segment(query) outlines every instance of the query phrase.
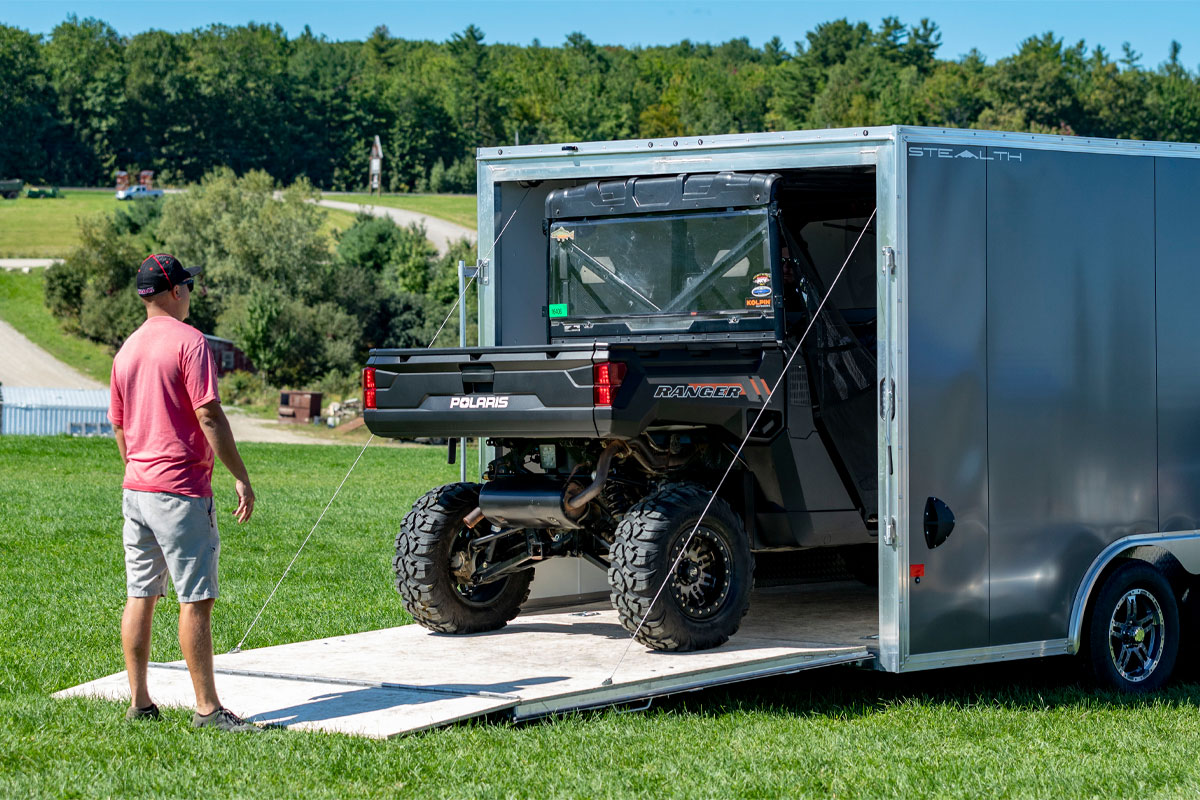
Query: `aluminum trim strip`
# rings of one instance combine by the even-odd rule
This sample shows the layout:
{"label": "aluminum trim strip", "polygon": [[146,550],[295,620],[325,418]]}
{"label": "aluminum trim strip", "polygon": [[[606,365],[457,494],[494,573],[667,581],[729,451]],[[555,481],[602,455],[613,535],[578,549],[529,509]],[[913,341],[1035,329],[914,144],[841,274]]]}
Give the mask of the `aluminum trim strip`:
{"label": "aluminum trim strip", "polygon": [[700,676],[695,675],[669,676],[633,685],[621,685],[582,691],[568,695],[541,699],[518,705],[512,709],[513,720],[524,721],[559,713],[600,708],[634,701],[697,690],[762,678],[790,674],[821,667],[874,660],[874,656],[865,648],[816,657],[794,656],[784,657],[781,663],[744,672],[736,665]]}
{"label": "aluminum trim strip", "polygon": [[1100,575],[1112,560],[1125,551],[1138,546],[1159,546],[1170,551],[1166,545],[1179,542],[1188,542],[1200,545],[1200,530],[1163,533],[1136,534],[1116,540],[1097,555],[1085,573],[1073,601],[1068,631],[1068,639],[1071,653],[1079,652],[1081,642],[1083,618],[1093,591]]}
{"label": "aluminum trim strip", "polygon": [[729,149],[753,149],[772,146],[823,143],[877,143],[894,141],[898,130],[896,126],[873,127],[709,135],[609,141],[586,141],[478,148],[476,154],[479,162],[505,161],[552,156],[556,159],[567,160],[603,154],[635,154],[658,155],[662,153],[707,151]]}
{"label": "aluminum trim strip", "polygon": [[1049,640],[922,654],[911,656],[905,659],[901,672],[910,672],[945,667],[962,666],[1067,654],[1071,652],[1069,639],[1054,639]]}
{"label": "aluminum trim strip", "polygon": [[952,145],[995,146],[1029,149],[1150,156],[1200,157],[1200,144],[1151,141],[1109,139],[999,131],[974,131],[970,130],[900,126],[898,130],[898,141],[905,144],[909,141],[937,141]]}

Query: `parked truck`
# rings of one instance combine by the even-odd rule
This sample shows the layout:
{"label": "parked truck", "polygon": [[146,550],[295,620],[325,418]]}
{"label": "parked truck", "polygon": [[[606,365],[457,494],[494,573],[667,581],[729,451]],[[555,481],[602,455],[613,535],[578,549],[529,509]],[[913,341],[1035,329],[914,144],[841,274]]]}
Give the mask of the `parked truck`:
{"label": "parked truck", "polygon": [[1169,678],[1189,629],[1186,613],[1200,569],[1200,382],[1194,351],[1200,278],[1194,264],[1200,147],[994,132],[890,127],[480,149],[480,348],[372,351],[363,377],[366,424],[381,437],[479,435],[489,450],[483,481],[435,487],[404,514],[396,539],[395,574],[406,609],[425,627],[450,634],[495,630],[513,619],[528,596],[535,564],[570,556],[604,569],[621,624],[651,649],[686,650],[716,647],[735,634],[752,601],[755,570],[799,551],[836,550],[853,573],[876,587],[870,650],[878,667],[892,672],[1076,652],[1104,684],[1132,691],[1152,690]]}

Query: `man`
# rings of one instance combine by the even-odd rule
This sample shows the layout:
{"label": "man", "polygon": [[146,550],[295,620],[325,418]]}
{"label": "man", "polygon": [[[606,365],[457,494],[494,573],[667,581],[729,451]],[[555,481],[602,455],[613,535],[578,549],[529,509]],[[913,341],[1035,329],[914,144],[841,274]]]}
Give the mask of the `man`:
{"label": "man", "polygon": [[234,515],[241,524],[250,519],[256,497],[220,403],[215,362],[203,334],[183,322],[188,316],[194,277],[202,267],[184,268],[174,256],[156,253],[143,260],[135,284],[147,311],[147,319],[125,342],[113,361],[109,415],[125,470],[123,485],[124,541],[127,581],[127,600],[120,628],[132,699],[127,719],[157,719],[160,713],[150,697],[147,682],[152,617],[157,600],[165,594],[168,573],[180,602],[179,639],[195,691],[196,708],[191,725],[240,732],[260,730],[222,707],[215,688],[210,614],[218,593],[217,570],[220,544],[210,483],[215,454],[234,476],[238,503]]}

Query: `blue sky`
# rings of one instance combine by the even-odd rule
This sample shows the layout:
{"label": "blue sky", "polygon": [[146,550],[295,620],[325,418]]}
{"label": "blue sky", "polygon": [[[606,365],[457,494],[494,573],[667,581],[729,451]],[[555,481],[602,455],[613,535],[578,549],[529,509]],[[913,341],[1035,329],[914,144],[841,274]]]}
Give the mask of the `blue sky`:
{"label": "blue sky", "polygon": [[569,32],[581,31],[598,44],[645,45],[673,43],[685,38],[714,43],[745,36],[757,46],[777,35],[788,45],[821,22],[844,16],[876,25],[884,15],[894,15],[910,25],[927,16],[940,26],[944,40],[939,56],[952,59],[975,47],[991,61],[1013,52],[1023,38],[1050,30],[1071,44],[1083,38],[1090,49],[1099,43],[1116,57],[1126,40],[1143,55],[1142,64],[1153,67],[1165,60],[1172,37],[1182,42],[1182,61],[1194,69],[1200,62],[1200,2],[1172,0],[1128,0],[1121,2],[1078,0],[947,0],[892,2],[865,0],[779,2],[775,0],[609,0],[605,2],[567,2],[563,0],[389,1],[312,0],[215,2],[88,0],[8,0],[0,5],[0,22],[45,34],[70,13],[104,19],[125,35],[152,28],[185,30],[214,23],[277,22],[293,37],[306,25],[334,40],[364,39],[377,24],[386,24],[396,37],[442,41],[472,22],[484,30],[487,42],[559,44]]}

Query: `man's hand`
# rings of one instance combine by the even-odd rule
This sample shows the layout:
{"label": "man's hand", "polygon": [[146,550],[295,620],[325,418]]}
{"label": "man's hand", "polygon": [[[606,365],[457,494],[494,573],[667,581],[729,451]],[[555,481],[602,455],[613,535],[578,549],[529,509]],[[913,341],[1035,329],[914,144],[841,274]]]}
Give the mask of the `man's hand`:
{"label": "man's hand", "polygon": [[249,520],[252,514],[255,501],[255,495],[248,482],[237,480],[235,483],[235,488],[238,498],[238,504],[233,514],[240,524]]}
{"label": "man's hand", "polygon": [[196,414],[202,431],[218,457],[234,477],[238,503],[233,515],[241,523],[246,522],[252,515],[255,498],[246,469],[238,451],[227,419],[219,402],[215,400],[196,409]]}

